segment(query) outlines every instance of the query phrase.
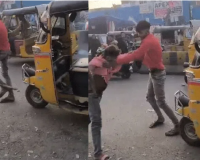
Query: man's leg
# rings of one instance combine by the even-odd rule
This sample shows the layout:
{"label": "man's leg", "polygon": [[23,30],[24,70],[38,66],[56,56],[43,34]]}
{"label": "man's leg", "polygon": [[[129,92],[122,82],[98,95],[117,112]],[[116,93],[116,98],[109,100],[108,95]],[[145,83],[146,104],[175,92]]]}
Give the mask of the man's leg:
{"label": "man's leg", "polygon": [[[8,58],[8,53],[1,53],[3,54],[7,54],[6,57],[1,60],[2,76],[3,76],[5,80],[7,85],[12,86],[11,80],[9,75],[8,72],[8,64],[7,66]],[[1,100],[2,103],[7,102],[13,102],[15,100],[13,90],[9,89],[11,90],[7,90],[6,88],[3,88],[0,94],[0,98],[1,97],[8,91],[9,91],[9,93],[8,97],[5,98]]]}
{"label": "man's leg", "polygon": [[15,43],[16,37],[10,37],[9,40],[11,50],[13,55],[17,54],[16,53],[15,50]]}
{"label": "man's leg", "polygon": [[94,156],[96,157],[100,157],[102,155],[101,138],[101,131],[102,125],[101,112],[100,103],[101,97],[99,97],[95,94],[89,94],[89,113],[91,124],[92,137],[93,141],[94,149]]}
{"label": "man's leg", "polygon": [[154,90],[152,80],[151,75],[149,75],[148,87],[147,94],[146,98],[147,100],[150,104],[156,113],[158,117],[158,119],[150,125],[150,128],[153,128],[159,125],[163,124],[164,120],[164,118],[161,112],[159,107],[158,106],[156,102]]}
{"label": "man's leg", "polygon": [[166,136],[173,136],[178,134],[179,132],[179,122],[177,118],[172,110],[168,105],[165,100],[165,94],[164,87],[166,76],[166,72],[164,71],[157,73],[153,75],[152,76],[152,80],[155,96],[156,94],[157,105],[164,110],[164,111],[167,115],[172,121],[174,125],[174,128],[172,129],[168,132],[166,132]]}

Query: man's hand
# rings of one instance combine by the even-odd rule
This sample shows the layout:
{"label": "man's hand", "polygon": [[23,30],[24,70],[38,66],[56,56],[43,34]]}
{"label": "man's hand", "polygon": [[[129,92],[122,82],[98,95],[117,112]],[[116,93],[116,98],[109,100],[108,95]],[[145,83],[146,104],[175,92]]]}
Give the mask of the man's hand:
{"label": "man's hand", "polygon": [[105,61],[104,63],[103,61],[102,67],[107,68],[111,68],[112,67],[109,62]]}

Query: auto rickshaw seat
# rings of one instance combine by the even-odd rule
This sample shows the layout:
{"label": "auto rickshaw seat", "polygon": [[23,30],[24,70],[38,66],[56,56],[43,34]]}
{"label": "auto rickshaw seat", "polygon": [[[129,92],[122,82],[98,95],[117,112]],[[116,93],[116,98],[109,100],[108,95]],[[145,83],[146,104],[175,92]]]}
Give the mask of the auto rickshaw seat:
{"label": "auto rickshaw seat", "polygon": [[31,76],[29,77],[35,76],[35,70],[32,68],[27,68],[26,71],[28,74],[29,75],[25,74],[27,77]]}
{"label": "auto rickshaw seat", "polygon": [[35,76],[35,69],[31,67],[28,65],[27,67],[27,64],[24,68],[25,72],[24,73],[26,77],[30,77]]}
{"label": "auto rickshaw seat", "polygon": [[79,59],[75,62],[73,63],[71,68],[69,72],[71,85],[72,85],[73,92],[76,96],[83,97],[87,97],[88,95],[88,58],[81,58]]}
{"label": "auto rickshaw seat", "polygon": [[73,64],[72,65],[73,68],[76,68],[74,67],[79,68],[88,68],[88,58],[81,58],[79,59]]}
{"label": "auto rickshaw seat", "polygon": [[178,105],[184,107],[188,107],[189,105],[189,98],[183,95],[178,98],[179,102],[178,100]]}

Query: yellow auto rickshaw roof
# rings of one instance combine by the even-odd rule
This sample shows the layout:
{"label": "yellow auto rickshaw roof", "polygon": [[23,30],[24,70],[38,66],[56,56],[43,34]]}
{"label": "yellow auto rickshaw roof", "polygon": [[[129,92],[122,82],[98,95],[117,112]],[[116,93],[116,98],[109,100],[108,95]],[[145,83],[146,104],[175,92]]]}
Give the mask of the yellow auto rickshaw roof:
{"label": "yellow auto rickshaw roof", "polygon": [[30,7],[18,8],[16,9],[4,10],[2,13],[3,16],[7,16],[20,15],[33,14],[38,13],[37,8],[34,6]]}
{"label": "yellow auto rickshaw roof", "polygon": [[51,2],[50,9],[50,15],[61,13],[70,13],[75,11],[76,12],[82,11],[84,10],[88,10],[88,1],[59,1],[55,0]]}

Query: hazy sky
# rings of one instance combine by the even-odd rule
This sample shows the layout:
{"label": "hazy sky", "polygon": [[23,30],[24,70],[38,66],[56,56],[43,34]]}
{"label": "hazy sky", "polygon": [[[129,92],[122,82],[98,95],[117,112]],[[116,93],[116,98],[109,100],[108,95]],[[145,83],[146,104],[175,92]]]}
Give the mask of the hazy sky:
{"label": "hazy sky", "polygon": [[121,0],[89,0],[89,9],[104,8],[110,8],[114,5],[112,4],[121,4]]}

